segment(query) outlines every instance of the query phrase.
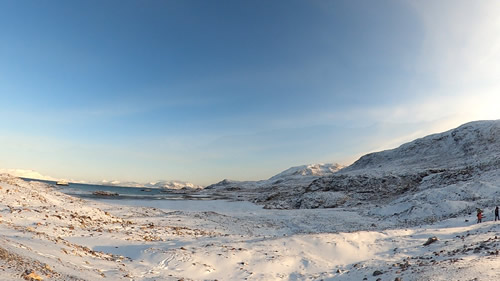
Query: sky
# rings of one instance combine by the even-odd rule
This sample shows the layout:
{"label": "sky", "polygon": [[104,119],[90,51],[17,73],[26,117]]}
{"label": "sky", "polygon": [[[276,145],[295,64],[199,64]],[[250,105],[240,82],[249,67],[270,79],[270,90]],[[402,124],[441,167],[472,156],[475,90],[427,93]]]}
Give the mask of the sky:
{"label": "sky", "polygon": [[361,1],[280,1],[190,1],[39,1],[7,0],[0,3],[0,168],[31,170],[50,177],[92,182],[104,180],[134,181],[181,180],[206,185],[228,178],[238,180],[266,179],[292,166],[316,163],[337,163],[348,165],[365,153],[393,148],[416,138],[450,129],[470,121],[500,119],[500,1]]}

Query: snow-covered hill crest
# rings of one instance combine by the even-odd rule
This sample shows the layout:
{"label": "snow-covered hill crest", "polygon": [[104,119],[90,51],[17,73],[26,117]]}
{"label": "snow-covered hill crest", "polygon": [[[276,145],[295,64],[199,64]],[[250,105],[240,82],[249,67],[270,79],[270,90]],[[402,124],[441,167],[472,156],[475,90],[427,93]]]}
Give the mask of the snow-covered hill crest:
{"label": "snow-covered hill crest", "polygon": [[325,176],[330,175],[338,171],[344,167],[338,164],[332,164],[315,164],[292,167],[270,178],[269,181],[273,181],[285,178],[291,177],[316,176]]}
{"label": "snow-covered hill crest", "polygon": [[433,169],[451,168],[455,169],[470,166],[476,166],[481,163],[487,164],[498,160],[500,153],[500,120],[494,121],[477,121],[468,123],[446,132],[430,135],[402,145],[395,149],[379,152],[367,154],[350,166],[345,168],[342,172],[347,174],[356,171],[361,173],[376,172],[395,172],[399,173],[411,170],[415,171]]}

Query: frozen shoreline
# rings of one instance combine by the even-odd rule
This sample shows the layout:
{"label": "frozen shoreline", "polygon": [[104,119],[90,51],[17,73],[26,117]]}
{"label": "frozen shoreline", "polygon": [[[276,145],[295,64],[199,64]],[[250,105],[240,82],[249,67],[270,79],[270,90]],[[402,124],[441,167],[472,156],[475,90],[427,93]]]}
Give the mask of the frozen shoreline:
{"label": "frozen shoreline", "polygon": [[[384,280],[394,280],[397,276],[405,280],[496,280],[500,278],[498,250],[500,246],[500,223],[488,222],[475,225],[471,218],[460,217],[436,223],[409,228],[399,228],[395,222],[376,220],[354,210],[332,209],[298,210],[268,210],[247,202],[199,201],[146,202],[159,206],[130,206],[123,200],[104,202],[84,200],[66,195],[43,183],[27,182],[3,174],[0,179],[1,197],[0,249],[15,256],[18,260],[0,255],[0,280],[24,280],[21,274],[26,270],[33,270],[45,280],[181,280],[305,280]],[[421,246],[431,236],[437,236],[440,241],[428,246]],[[381,271],[381,275],[373,276],[374,271]]]}

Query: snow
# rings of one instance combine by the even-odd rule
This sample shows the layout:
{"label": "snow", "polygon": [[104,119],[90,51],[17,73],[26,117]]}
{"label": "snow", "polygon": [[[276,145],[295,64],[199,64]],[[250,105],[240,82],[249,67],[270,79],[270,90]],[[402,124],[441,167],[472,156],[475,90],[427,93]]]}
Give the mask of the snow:
{"label": "snow", "polygon": [[54,178],[54,177],[44,175],[34,170],[18,169],[0,169],[0,174],[4,173],[7,174],[22,178],[42,180],[58,182],[68,182],[75,183],[90,184],[112,186],[139,187],[151,188],[166,189],[178,190],[183,189],[202,189],[203,186],[184,181],[172,180],[161,180],[153,182],[143,182],[127,181],[127,182],[115,180],[107,181],[109,180],[103,180],[95,182],[88,182],[79,180],[69,179]]}
{"label": "snow", "polygon": [[213,194],[215,193],[238,200],[246,200],[266,204],[266,207],[282,209],[288,209],[292,208],[289,203],[280,199],[284,196],[287,197],[296,197],[298,193],[302,193],[306,187],[316,180],[326,176],[333,175],[344,167],[342,165],[328,163],[330,164],[315,164],[299,166],[290,168],[266,180],[254,181],[237,181],[225,179],[215,184],[205,187],[205,194]]}
{"label": "snow", "polygon": [[[24,280],[22,274],[27,270],[34,271],[46,280],[344,280],[413,280],[500,280],[500,222],[493,221],[493,211],[500,195],[499,148],[499,121],[484,121],[467,124],[451,131],[423,138],[389,151],[372,154],[343,169],[335,165],[311,165],[293,168],[267,180],[252,182],[225,181],[199,191],[199,195],[227,195],[228,200],[85,200],[64,194],[59,189],[45,183],[25,181],[6,174],[0,175],[0,280]],[[475,210],[479,207],[485,210],[484,223],[476,224]],[[432,236],[438,240],[428,246],[423,245]]]}
{"label": "snow", "polygon": [[144,183],[145,182],[132,182],[134,181],[123,182],[115,180],[113,181],[108,181],[104,180],[93,184],[104,185],[118,186],[133,187],[141,187],[150,188],[169,189],[175,190],[186,189],[202,189],[204,186],[197,185],[189,182],[172,180],[168,181],[164,180]]}
{"label": "snow", "polygon": [[[495,280],[500,277],[498,256],[500,223],[490,221],[475,225],[473,215],[445,220],[429,225],[424,224],[412,227],[401,227],[396,220],[380,220],[374,217],[363,217],[359,212],[349,209],[324,209],[270,210],[251,203],[219,200],[193,200],[187,205],[181,200],[144,200],[140,201],[120,200],[88,201],[71,197],[46,184],[34,182],[27,182],[2,174],[0,186],[1,203],[0,248],[19,256],[20,261],[7,262],[0,257],[1,280],[20,280],[20,273],[27,269],[33,269],[47,280],[168,280],[299,280],[374,280],[373,271],[380,270],[384,281],[400,277],[404,280],[454,280],[458,277],[482,280]],[[439,240],[428,246],[422,245],[430,236],[437,236]],[[46,264],[52,271],[44,270]]]}
{"label": "snow", "polygon": [[314,164],[298,166],[290,168],[274,176],[269,179],[270,181],[274,181],[292,176],[325,176],[330,175],[334,173],[343,168],[343,166],[336,164],[326,163],[328,164]]}
{"label": "snow", "polygon": [[[390,216],[397,214],[401,222],[421,223],[448,218],[464,213],[468,213],[476,207],[489,206],[498,202],[494,199],[499,197],[500,151],[500,120],[471,122],[449,131],[421,138],[391,150],[367,154],[346,168],[336,164],[322,164],[293,167],[267,180],[242,182],[225,180],[213,185],[206,187],[205,194],[218,194],[237,200],[245,200],[261,204],[267,208],[278,209],[331,208],[349,208],[368,203],[369,215]],[[395,210],[392,214],[388,209]]]}
{"label": "snow", "polygon": [[33,170],[19,169],[0,169],[0,174],[4,174],[3,173],[12,175],[17,177],[28,178],[44,180],[54,181],[58,181],[61,179],[54,178],[49,176],[43,175],[38,172]]}
{"label": "snow", "polygon": [[396,171],[400,173],[433,169],[441,169],[444,167],[452,167],[456,169],[473,165],[497,163],[500,152],[500,120],[492,121],[477,121],[468,123],[454,129],[441,133],[430,135],[402,145],[400,147],[390,150],[368,154],[362,157],[352,165],[344,169],[339,173],[352,173],[352,172],[380,174]]}

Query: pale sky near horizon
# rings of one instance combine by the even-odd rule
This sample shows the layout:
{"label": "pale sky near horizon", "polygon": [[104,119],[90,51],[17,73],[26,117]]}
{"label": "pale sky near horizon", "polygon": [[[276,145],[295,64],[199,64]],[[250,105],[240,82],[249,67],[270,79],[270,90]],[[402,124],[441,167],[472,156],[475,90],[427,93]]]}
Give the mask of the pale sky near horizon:
{"label": "pale sky near horizon", "polygon": [[292,166],[315,163],[349,164],[365,153],[394,147],[416,138],[450,129],[468,121],[500,118],[500,1],[201,1],[8,1],[0,1],[0,169],[30,169],[51,177],[89,181],[111,180],[130,181],[181,180],[206,185],[223,179],[250,180],[265,179]]}

